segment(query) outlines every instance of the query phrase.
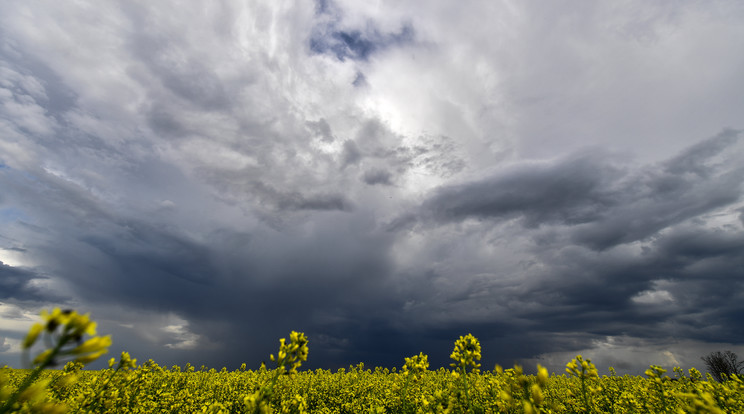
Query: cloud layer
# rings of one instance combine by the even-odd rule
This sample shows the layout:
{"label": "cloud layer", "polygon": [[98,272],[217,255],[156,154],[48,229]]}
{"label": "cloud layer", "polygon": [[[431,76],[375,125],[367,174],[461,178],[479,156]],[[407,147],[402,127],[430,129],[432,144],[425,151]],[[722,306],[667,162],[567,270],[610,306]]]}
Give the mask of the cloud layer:
{"label": "cloud layer", "polygon": [[722,346],[740,348],[744,259],[744,142],[741,122],[744,58],[734,53],[744,41],[743,8],[735,1],[608,5],[483,2],[457,8],[446,2],[361,4],[343,1],[300,2],[290,7],[266,2],[185,7],[181,4],[32,4],[10,1],[0,7],[0,362],[15,364],[22,326],[41,306],[68,306],[92,312],[102,332],[113,333],[115,347],[165,364],[258,365],[290,330],[304,330],[311,340],[309,366],[331,368],[358,363],[395,366],[411,353],[426,352],[435,365],[445,365],[454,339],[471,331],[484,343],[484,366],[537,360],[559,371],[573,352],[584,352],[600,364],[639,374],[650,363],[700,367],[699,357]]}

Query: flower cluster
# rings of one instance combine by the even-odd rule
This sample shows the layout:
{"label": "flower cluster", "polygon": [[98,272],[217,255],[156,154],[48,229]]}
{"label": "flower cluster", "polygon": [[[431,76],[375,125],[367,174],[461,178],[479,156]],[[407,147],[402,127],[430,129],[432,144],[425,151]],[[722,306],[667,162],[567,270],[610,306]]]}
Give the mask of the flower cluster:
{"label": "flower cluster", "polygon": [[422,352],[417,355],[410,357],[405,357],[405,363],[402,368],[402,372],[407,375],[412,375],[413,379],[416,380],[420,379],[423,373],[427,371],[428,367],[429,367],[428,356]]}
{"label": "flower cluster", "polygon": [[[95,360],[108,351],[111,341],[109,336],[102,337],[96,336],[96,323],[90,320],[89,314],[81,315],[74,311],[55,308],[52,312],[42,311],[41,316],[45,323],[35,323],[30,329],[22,344],[26,360],[31,349],[43,332],[48,348],[37,355],[33,360],[35,367],[20,384],[13,394],[0,380],[0,413],[15,411],[24,406],[32,411],[39,412],[64,412],[65,406],[44,401],[46,397],[46,390],[49,384],[48,380],[37,381],[44,369],[57,364],[58,357],[72,357],[72,362],[81,366]],[[66,382],[74,381],[76,375],[63,375],[55,385],[63,389]],[[82,341],[85,334],[93,336],[86,341]]]}
{"label": "flower cluster", "polygon": [[593,387],[589,385],[590,381],[595,382],[599,377],[596,366],[588,359],[585,361],[581,355],[578,355],[566,365],[566,372],[571,375],[579,378],[581,386],[581,400],[584,406],[585,411],[590,412],[593,403],[592,398],[593,395],[601,391],[601,387],[597,386]]}
{"label": "flower cluster", "polygon": [[450,364],[451,367],[457,367],[464,373],[467,368],[471,367],[474,372],[477,372],[481,365],[477,363],[481,358],[481,347],[479,341],[471,333],[463,337],[462,335],[455,343],[455,346],[450,358],[456,362]]}
{"label": "flower cluster", "polygon": [[[53,341],[53,345],[35,357],[33,361],[34,365],[44,367],[57,364],[56,358],[60,356],[71,356],[75,362],[86,364],[95,360],[107,352],[112,342],[110,336],[96,336],[96,322],[90,320],[89,314],[82,315],[72,310],[62,310],[55,308],[51,313],[45,310],[40,313],[44,323],[37,323],[32,326],[23,343],[24,350],[29,350],[36,342],[43,331]],[[83,336],[86,334],[93,337],[83,342]]]}
{"label": "flower cluster", "polygon": [[[120,370],[137,369],[137,359],[135,358],[133,359],[128,352],[122,352],[119,362],[117,365],[116,370]],[[109,368],[113,368],[116,363],[116,359],[112,358],[108,362]]]}
{"label": "flower cluster", "polygon": [[500,389],[499,394],[499,399],[496,403],[501,412],[523,412],[527,414],[538,414],[544,412],[550,412],[550,408],[545,396],[549,377],[548,372],[546,368],[538,364],[537,369],[536,382],[534,377],[525,375],[521,365],[515,363],[514,368],[504,370],[498,363],[494,369],[495,376],[490,378],[491,384],[495,389]]}
{"label": "flower cluster", "polygon": [[566,372],[571,375],[581,378],[586,379],[598,378],[598,372],[596,366],[588,359],[585,361],[581,355],[577,355],[575,358],[566,365]]}
{"label": "flower cluster", "polygon": [[296,373],[302,362],[306,361],[309,353],[308,340],[304,333],[293,331],[290,334],[290,343],[286,345],[286,338],[280,338],[280,348],[276,359],[273,354],[270,355],[270,359],[276,362],[280,369],[285,369],[290,366],[289,371],[291,373]]}

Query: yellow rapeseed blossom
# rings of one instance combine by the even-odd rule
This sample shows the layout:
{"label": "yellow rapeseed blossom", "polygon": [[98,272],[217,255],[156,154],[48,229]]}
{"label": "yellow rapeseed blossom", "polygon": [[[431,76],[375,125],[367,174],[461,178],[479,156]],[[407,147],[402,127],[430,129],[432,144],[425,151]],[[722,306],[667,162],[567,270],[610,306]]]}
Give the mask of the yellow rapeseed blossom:
{"label": "yellow rapeseed blossom", "polygon": [[103,355],[108,351],[107,349],[103,349],[96,352],[95,352],[78,357],[74,360],[76,361],[84,364],[88,364],[96,360]]}
{"label": "yellow rapeseed blossom", "polygon": [[645,375],[652,379],[661,381],[662,376],[667,370],[659,366],[655,365],[651,365],[650,368],[645,371]]}
{"label": "yellow rapeseed blossom", "polygon": [[94,337],[89,339],[80,345],[76,347],[69,352],[76,355],[94,353],[99,352],[104,349],[108,348],[112,343],[111,337],[107,335],[103,337]]}
{"label": "yellow rapeseed blossom", "polygon": [[598,372],[595,365],[591,363],[591,360],[584,360],[581,355],[577,355],[575,358],[566,365],[566,372],[577,377],[590,379],[591,378],[599,378]]}
{"label": "yellow rapeseed blossom", "polygon": [[481,347],[479,341],[471,333],[465,336],[461,336],[455,343],[455,346],[450,358],[456,362],[449,364],[453,367],[460,367],[463,371],[470,367],[476,372],[481,365],[475,361],[481,360]]}
{"label": "yellow rapeseed blossom", "polygon": [[412,375],[414,379],[418,379],[429,367],[428,356],[422,352],[417,355],[410,357],[405,357],[405,363],[402,368],[402,372],[408,375]]}
{"label": "yellow rapeseed blossom", "polygon": [[39,336],[44,329],[44,325],[39,323],[35,323],[30,329],[27,335],[22,344],[23,349],[27,349],[33,346]]}
{"label": "yellow rapeseed blossom", "polygon": [[131,358],[130,354],[127,352],[122,352],[120,358],[120,366],[124,369],[136,369],[137,358]]}
{"label": "yellow rapeseed blossom", "polygon": [[[52,403],[59,411],[64,403],[70,412],[134,413],[157,412],[202,412],[299,413],[303,412],[324,413],[349,412],[431,413],[498,412],[523,413],[646,413],[744,413],[744,392],[741,381],[733,379],[725,383],[683,380],[673,381],[663,380],[666,402],[662,402],[654,380],[645,376],[585,378],[587,395],[591,396],[587,405],[581,395],[582,380],[575,376],[554,376],[539,367],[535,375],[526,375],[520,366],[506,370],[451,376],[451,370],[423,371],[419,382],[408,389],[405,400],[401,400],[401,389],[406,378],[412,374],[413,363],[395,373],[388,369],[366,370],[359,366],[336,372],[321,370],[299,372],[293,375],[276,375],[280,370],[193,371],[160,368],[154,363],[145,363],[125,375],[121,372],[114,375],[112,371],[76,370],[74,376],[66,377],[57,371],[46,371],[38,380],[52,380],[49,386],[54,391],[41,394],[37,388],[23,395],[31,398],[4,412],[44,412],[46,404]],[[27,371],[5,369],[0,372],[0,378],[12,376],[12,385],[21,382]],[[276,377],[275,386],[271,394],[266,391],[267,385]],[[13,385],[9,392],[0,392],[0,402],[16,389]],[[69,363],[64,372],[77,369]],[[0,389],[10,381],[0,380]],[[470,397],[466,397],[464,377]],[[576,368],[580,373],[582,364],[578,362]],[[545,387],[541,386],[541,377],[545,378]]]}
{"label": "yellow rapeseed blossom", "polygon": [[49,382],[48,380],[42,380],[44,381],[39,381],[31,385],[19,394],[18,401],[21,402],[32,401],[36,401],[40,400],[44,398],[47,392],[45,392]]}
{"label": "yellow rapeseed blossom", "polygon": [[548,370],[544,367],[538,364],[537,367],[537,379],[539,383],[541,386],[545,386],[547,383],[549,377]]}
{"label": "yellow rapeseed blossom", "polygon": [[[95,331],[95,325],[87,316],[59,309],[44,313],[45,323],[31,329],[24,342],[27,352],[39,345],[38,336],[44,335],[50,350],[42,350],[32,371],[0,368],[0,414],[81,412],[126,413],[170,412],[207,413],[334,413],[338,412],[403,413],[603,413],[744,413],[744,381],[736,375],[724,383],[707,380],[695,369],[689,369],[689,377],[675,367],[676,381],[670,380],[660,366],[651,366],[644,376],[599,376],[593,363],[579,355],[566,365],[567,375],[551,375],[546,368],[538,365],[536,375],[527,375],[520,364],[506,370],[497,365],[492,372],[477,372],[481,350],[476,338],[469,335],[457,339],[452,356],[456,370],[429,370],[428,357],[422,353],[406,358],[402,370],[384,368],[366,369],[363,364],[332,372],[328,370],[296,371],[308,356],[307,339],[302,333],[292,332],[288,339],[280,340],[279,352],[273,358],[278,369],[236,370],[195,369],[189,364],[183,370],[175,364],[171,370],[150,361],[138,366],[128,353],[123,353],[118,363],[112,359],[107,370],[82,370],[83,363],[97,357],[111,345],[109,337],[81,338]],[[42,369],[61,358],[70,359],[61,372]]]}
{"label": "yellow rapeseed blossom", "polygon": [[[26,406],[33,412],[56,412],[62,409],[61,405],[45,402],[48,380],[42,381],[36,381],[47,367],[57,364],[60,357],[70,357],[78,362],[85,363],[93,361],[106,352],[111,343],[110,337],[95,337],[83,342],[83,335],[95,335],[96,325],[90,318],[88,314],[82,315],[72,310],[63,310],[55,308],[50,312],[44,309],[41,313],[41,317],[44,323],[36,323],[32,325],[22,344],[24,359],[28,361],[28,355],[42,333],[47,340],[48,348],[40,352],[33,360],[35,367],[19,384],[15,391],[6,396],[4,390],[0,403],[0,414],[16,411],[20,404]],[[59,386],[64,388],[64,382]],[[6,389],[0,383],[0,388]],[[66,378],[63,382],[70,380]]]}
{"label": "yellow rapeseed blossom", "polygon": [[280,348],[276,359],[273,354],[270,355],[270,359],[275,362],[282,370],[289,366],[289,372],[294,373],[301,366],[302,362],[306,361],[309,353],[308,340],[304,333],[293,331],[290,334],[290,342],[288,345],[285,338],[280,338]]}
{"label": "yellow rapeseed blossom", "polygon": [[[45,324],[33,324],[23,344],[24,350],[30,349],[37,340],[38,336],[43,332],[56,342],[52,347],[43,351],[33,359],[33,364],[43,368],[50,365],[56,365],[58,357],[71,357],[76,361],[83,363],[92,362],[107,352],[112,342],[110,336],[100,337],[94,336],[96,332],[96,323],[90,320],[89,314],[80,314],[73,310],[63,310],[55,307],[51,312],[44,310],[40,313]],[[85,334],[93,336],[82,343]]]}
{"label": "yellow rapeseed blossom", "polygon": [[544,399],[544,398],[541,387],[537,384],[533,384],[530,388],[530,395],[533,401],[538,405],[543,403]]}

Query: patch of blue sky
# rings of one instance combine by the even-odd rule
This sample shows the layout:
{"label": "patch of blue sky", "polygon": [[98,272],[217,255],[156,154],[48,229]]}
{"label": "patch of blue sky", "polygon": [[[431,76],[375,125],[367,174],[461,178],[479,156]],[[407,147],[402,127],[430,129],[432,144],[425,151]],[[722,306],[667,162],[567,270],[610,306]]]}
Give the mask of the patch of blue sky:
{"label": "patch of blue sky", "polygon": [[381,33],[375,28],[364,30],[336,30],[335,23],[331,22],[322,27],[317,27],[310,39],[310,50],[317,54],[332,54],[339,60],[343,61],[347,59],[367,61],[372,54],[385,49],[410,43],[414,40],[415,32],[412,25],[404,24],[398,32],[386,33]]}
{"label": "patch of blue sky", "polygon": [[15,169],[8,165],[0,161],[0,171],[3,175],[9,179],[23,180],[25,179],[30,180],[35,182],[38,181],[38,177],[31,172],[20,169]]}
{"label": "patch of blue sky", "polygon": [[9,207],[0,209],[0,223],[6,224],[14,222],[23,221],[27,221],[28,217],[23,211],[17,208],[13,207]]}

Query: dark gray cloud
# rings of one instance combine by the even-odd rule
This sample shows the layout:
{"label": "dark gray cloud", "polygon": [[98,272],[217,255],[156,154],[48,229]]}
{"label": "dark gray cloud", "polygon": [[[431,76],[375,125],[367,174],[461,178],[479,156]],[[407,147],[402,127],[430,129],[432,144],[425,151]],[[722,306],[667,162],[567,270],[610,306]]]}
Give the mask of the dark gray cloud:
{"label": "dark gray cloud", "polygon": [[32,271],[20,268],[10,266],[0,261],[0,297],[4,300],[33,301],[37,301],[45,299],[54,299],[53,295],[45,294],[44,289],[40,289],[34,286],[34,282],[45,280],[47,278]]}
{"label": "dark gray cloud", "polygon": [[[531,245],[531,262],[523,265],[516,280],[509,274],[506,266],[495,263],[488,273],[477,276],[450,276],[462,285],[450,292],[441,283],[448,278],[446,274],[422,275],[406,294],[418,318],[437,327],[426,326],[421,334],[429,342],[434,331],[451,336],[466,326],[489,344],[489,349],[499,349],[499,356],[488,361],[510,364],[512,359],[522,359],[528,354],[536,355],[592,349],[590,344],[621,336],[661,342],[682,338],[711,343],[742,343],[737,318],[742,315],[741,296],[741,271],[744,236],[740,230],[728,229],[709,230],[698,224],[687,224],[658,236],[638,250],[620,248],[600,253],[559,240],[549,245]],[[446,260],[455,256],[450,253],[442,253]],[[554,367],[560,369],[560,360]],[[431,318],[443,314],[447,317]]]}
{"label": "dark gray cloud", "polygon": [[[741,131],[728,129],[723,131],[718,135],[691,146],[675,157],[664,163],[665,172],[676,176],[693,174],[701,178],[706,178],[716,173],[716,167],[720,168],[720,161],[715,158],[725,151],[734,144],[739,138]],[[660,185],[658,189],[661,193],[666,190],[665,186]]]}
{"label": "dark gray cloud", "polygon": [[667,227],[722,207],[732,205],[741,199],[744,170],[735,159],[727,162],[714,159],[736,142],[740,131],[726,130],[720,134],[691,147],[678,156],[660,164],[632,170],[618,167],[607,154],[597,153],[537,164],[525,164],[491,177],[468,183],[440,188],[423,206],[424,212],[439,221],[463,220],[468,218],[499,219],[521,218],[525,227],[533,228],[543,224],[557,224],[570,226],[573,241],[597,249],[606,249],[617,245],[645,239]]}
{"label": "dark gray cloud", "polygon": [[392,176],[389,171],[381,170],[369,170],[364,173],[363,177],[363,181],[367,184],[372,185],[392,185]]}
{"label": "dark gray cloud", "polygon": [[344,167],[351,164],[355,164],[362,158],[362,154],[355,142],[351,140],[345,141],[343,146],[342,161],[341,165]]}
{"label": "dark gray cloud", "polygon": [[320,136],[322,141],[327,142],[333,142],[335,139],[329,124],[325,119],[322,118],[314,122],[310,121],[307,123],[308,125],[314,133]]}
{"label": "dark gray cloud", "polygon": [[[353,346],[348,328],[367,324],[370,310],[394,299],[382,300],[390,275],[387,241],[382,237],[361,233],[351,221],[335,218],[334,222],[350,227],[345,230],[328,228],[306,235],[283,234],[267,229],[252,235],[227,230],[212,234],[200,243],[162,229],[131,222],[123,223],[118,235],[97,233],[96,237],[85,237],[77,248],[46,252],[51,261],[63,261],[63,256],[84,251],[97,258],[96,265],[105,272],[96,273],[92,269],[62,276],[75,287],[76,294],[100,306],[117,304],[142,310],[168,309],[188,321],[188,331],[200,337],[199,345],[207,346],[212,340],[219,344],[217,354],[204,353],[201,347],[192,351],[182,350],[181,358],[187,357],[195,363],[232,364],[243,361],[255,364],[257,356],[273,352],[277,338],[294,329],[300,329],[312,336],[345,339],[348,346]],[[319,346],[313,365],[339,364],[329,349],[327,356]],[[167,363],[182,363],[166,353],[159,354]],[[91,266],[83,261],[78,266]],[[378,318],[390,318],[382,314]]]}
{"label": "dark gray cloud", "polygon": [[250,184],[251,188],[250,194],[255,197],[260,197],[261,203],[279,212],[286,211],[312,210],[323,211],[330,211],[334,210],[343,211],[352,211],[355,205],[342,194],[330,192],[326,193],[318,193],[311,190],[284,191],[260,182],[254,184]]}
{"label": "dark gray cloud", "polygon": [[625,186],[622,196],[604,219],[579,229],[574,236],[577,241],[601,249],[622,243],[626,243],[644,239],[667,227],[725,206],[732,205],[741,199],[742,182],[744,171],[738,164],[735,157],[722,164],[715,162],[715,157],[732,146],[740,133],[729,130],[693,146],[664,164],[660,170],[650,168],[641,176],[630,180]]}
{"label": "dark gray cloud", "polygon": [[506,219],[514,217],[522,217],[527,227],[534,227],[544,223],[558,223],[572,225],[590,222],[598,219],[612,203],[609,182],[620,174],[598,159],[600,155],[575,159],[562,160],[554,165],[548,163],[533,165],[527,164],[493,177],[466,184],[443,188],[437,191],[436,195],[426,202],[423,209],[439,221],[462,220],[470,217],[481,218],[497,218]]}

